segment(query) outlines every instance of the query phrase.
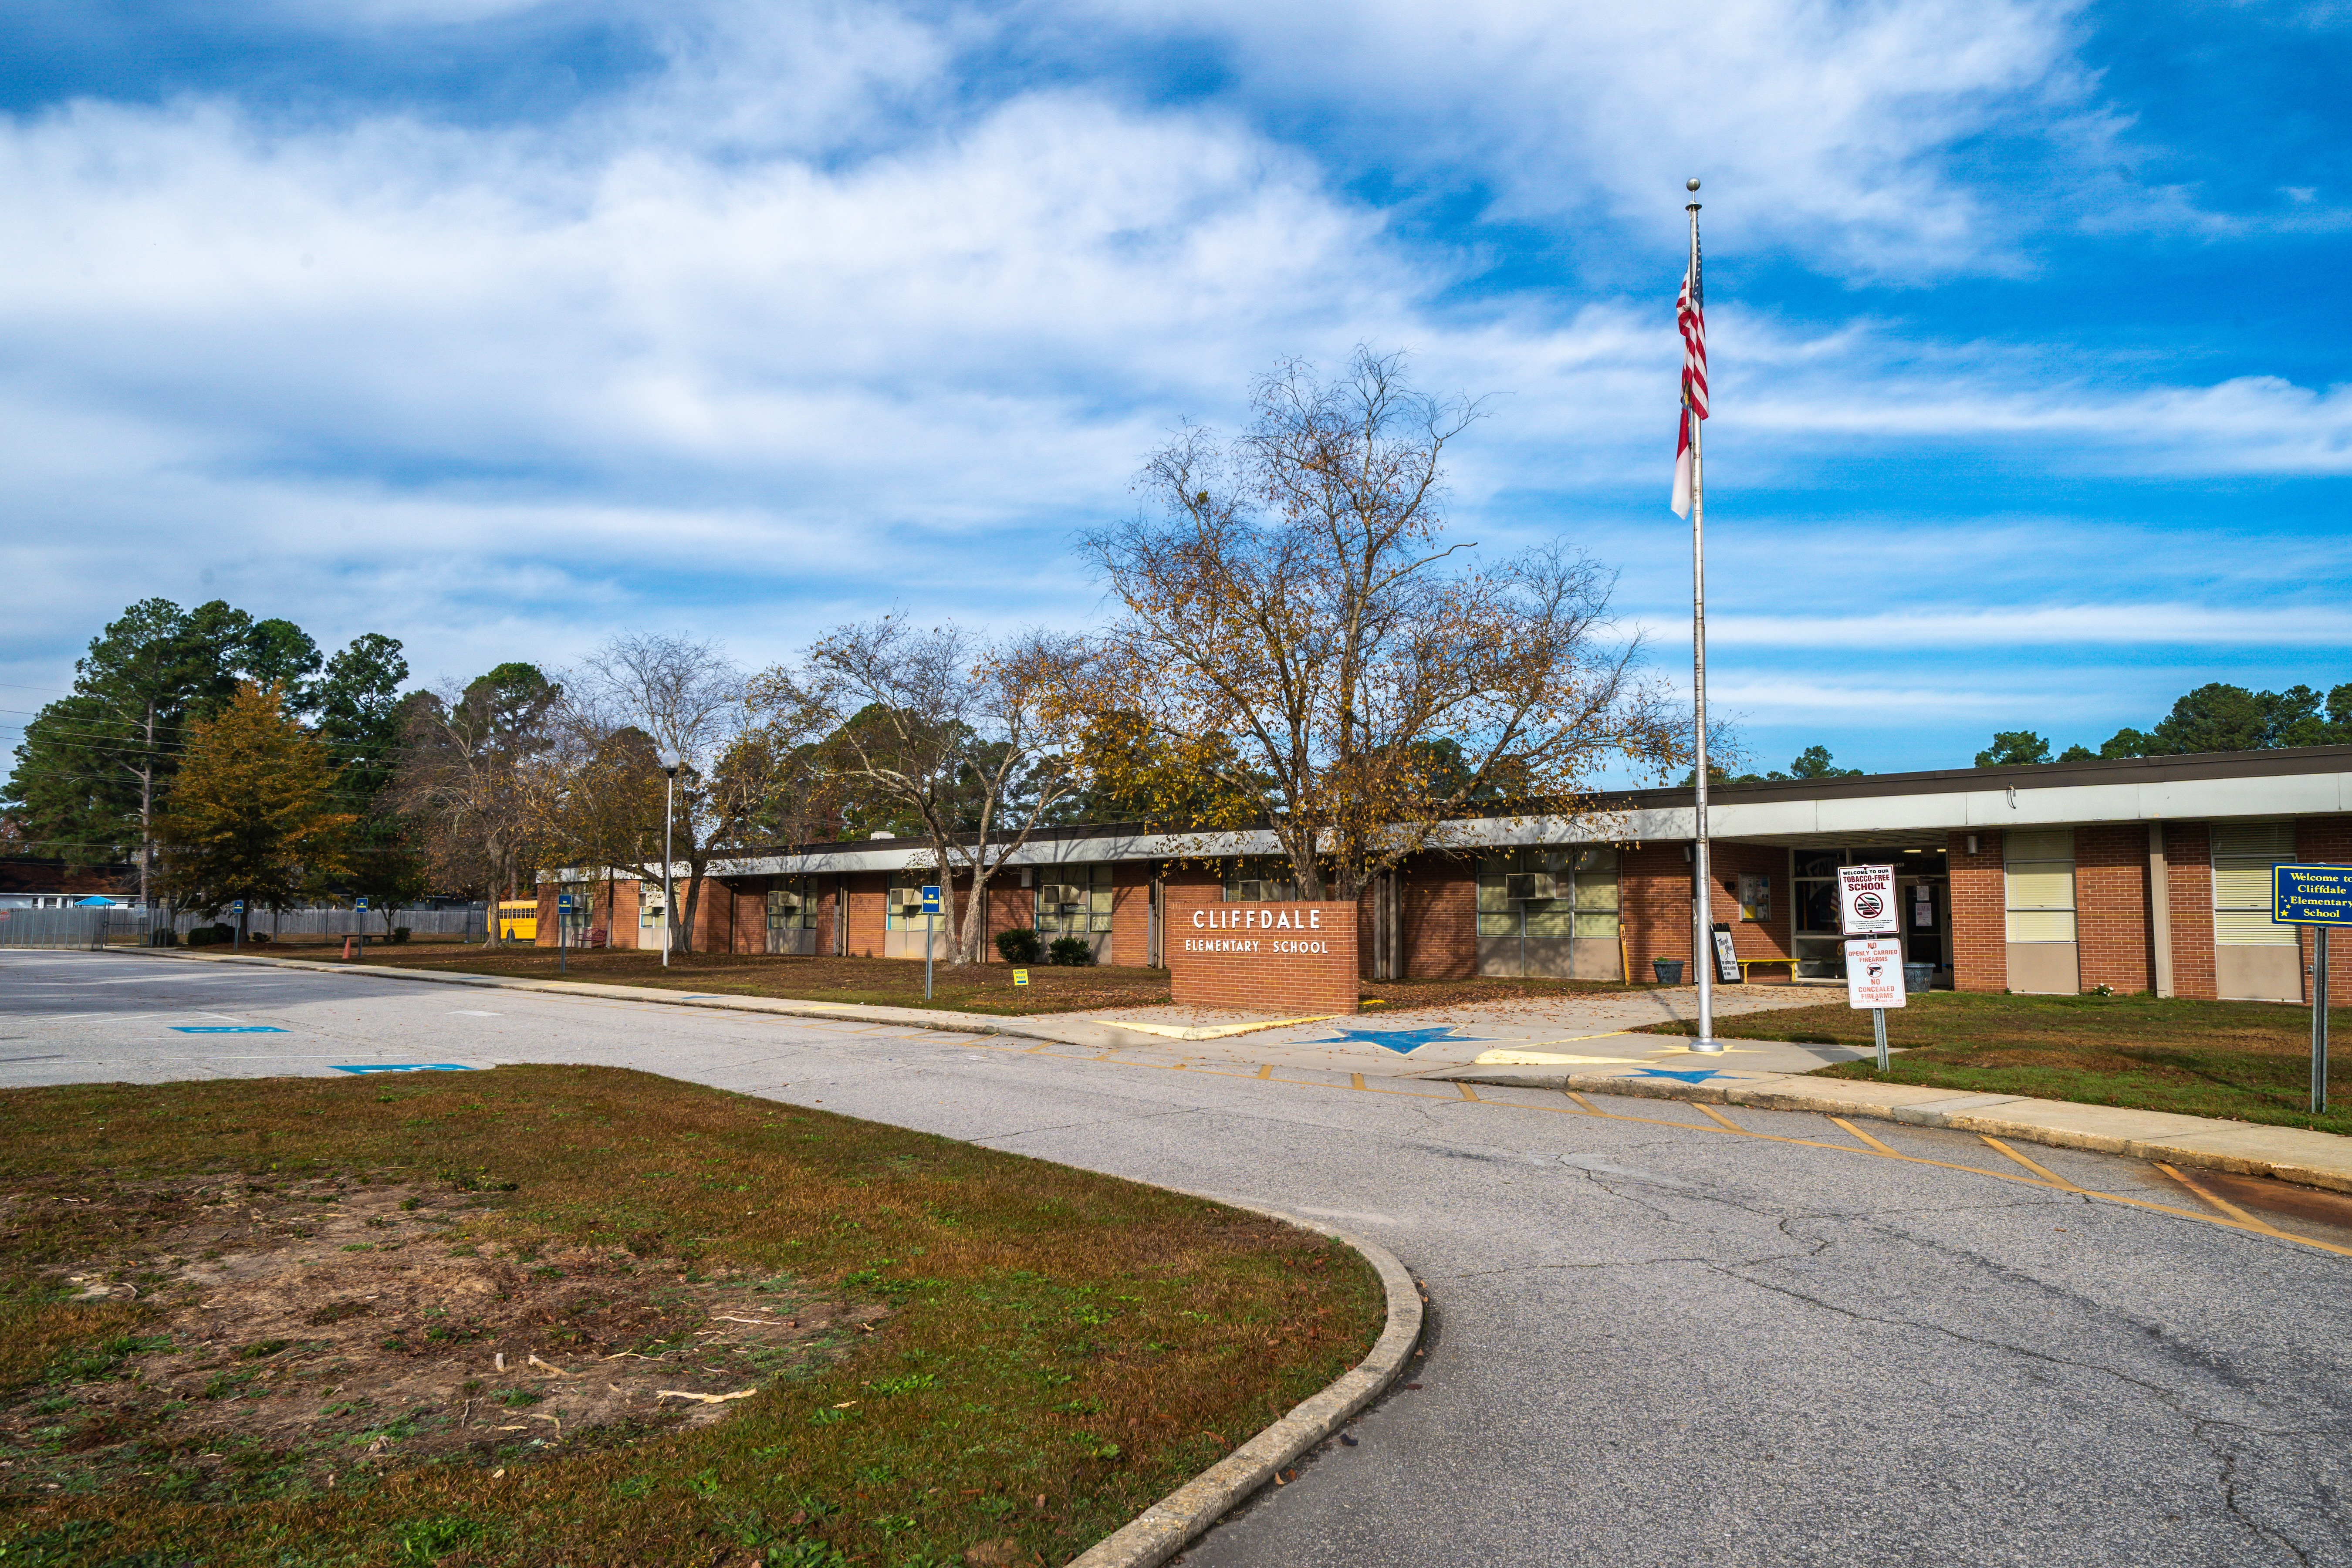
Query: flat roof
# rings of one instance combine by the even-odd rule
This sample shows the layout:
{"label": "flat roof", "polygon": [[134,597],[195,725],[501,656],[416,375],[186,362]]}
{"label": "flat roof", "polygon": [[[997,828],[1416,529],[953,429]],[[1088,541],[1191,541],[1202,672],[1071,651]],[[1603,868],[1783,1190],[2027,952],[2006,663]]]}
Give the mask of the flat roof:
{"label": "flat roof", "polygon": [[[1717,784],[1710,791],[1710,837],[1780,845],[1884,844],[1952,832],[2147,821],[2293,817],[2352,812],[2352,747],[2340,745]],[[1502,816],[1450,822],[1436,847],[1462,850],[1546,844],[1683,841],[1696,837],[1696,791],[1687,785],[1600,794],[1591,811],[1572,816]],[[1042,827],[1005,863],[1016,867],[1120,860],[1266,855],[1277,849],[1270,830],[1164,833],[1136,823],[1092,823]],[[901,869],[929,848],[922,839],[847,840],[753,851],[713,864],[722,875],[803,875]]]}

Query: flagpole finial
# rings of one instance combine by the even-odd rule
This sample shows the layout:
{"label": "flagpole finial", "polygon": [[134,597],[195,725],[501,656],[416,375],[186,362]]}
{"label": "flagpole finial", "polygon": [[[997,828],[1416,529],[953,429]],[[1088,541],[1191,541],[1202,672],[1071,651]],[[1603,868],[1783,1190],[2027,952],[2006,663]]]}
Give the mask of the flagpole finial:
{"label": "flagpole finial", "polygon": [[1695,193],[1700,189],[1701,182],[1697,177],[1690,177],[1686,183],[1686,190]]}

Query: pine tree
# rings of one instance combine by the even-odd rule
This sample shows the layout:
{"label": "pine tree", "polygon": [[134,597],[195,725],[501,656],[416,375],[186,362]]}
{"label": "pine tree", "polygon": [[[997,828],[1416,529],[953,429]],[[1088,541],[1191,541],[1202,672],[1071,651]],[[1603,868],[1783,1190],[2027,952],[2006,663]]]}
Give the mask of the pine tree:
{"label": "pine tree", "polygon": [[284,908],[310,882],[345,874],[352,813],[338,808],[336,771],[324,747],[286,716],[282,687],[241,683],[218,717],[192,722],[170,808],[157,826],[164,851],[163,889],[180,903],[213,914],[236,899],[254,907]]}

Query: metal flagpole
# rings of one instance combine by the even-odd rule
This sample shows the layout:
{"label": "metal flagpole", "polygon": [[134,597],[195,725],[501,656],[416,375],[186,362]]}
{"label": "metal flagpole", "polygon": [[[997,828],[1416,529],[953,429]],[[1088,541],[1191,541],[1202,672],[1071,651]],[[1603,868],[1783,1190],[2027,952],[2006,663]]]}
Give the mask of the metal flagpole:
{"label": "metal flagpole", "polygon": [[[1690,429],[1693,574],[1694,589],[1695,821],[1694,960],[1697,970],[1697,1019],[1694,1052],[1717,1054],[1726,1047],[1712,1036],[1714,970],[1708,820],[1709,783],[1706,740],[1706,633],[1704,603],[1703,483],[1700,435],[1705,422],[1689,412],[1690,392],[1686,377],[1684,389],[1685,416]],[[1689,217],[1689,287],[1693,310],[1703,310],[1698,218],[1701,204],[1694,198],[1685,205]],[[1693,177],[1685,188],[1696,194],[1701,183]]]}

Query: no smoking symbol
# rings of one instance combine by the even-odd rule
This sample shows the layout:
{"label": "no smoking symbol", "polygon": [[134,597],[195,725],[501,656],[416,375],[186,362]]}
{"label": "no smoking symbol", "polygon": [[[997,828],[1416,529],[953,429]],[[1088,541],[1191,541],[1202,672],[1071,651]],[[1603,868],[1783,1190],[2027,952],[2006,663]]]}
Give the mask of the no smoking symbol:
{"label": "no smoking symbol", "polygon": [[1853,900],[1853,907],[1857,915],[1866,919],[1874,918],[1881,914],[1885,907],[1883,900],[1875,892],[1863,892],[1856,895]]}

